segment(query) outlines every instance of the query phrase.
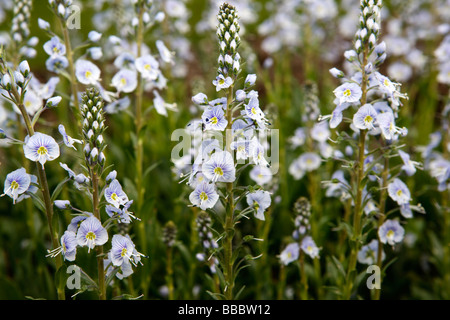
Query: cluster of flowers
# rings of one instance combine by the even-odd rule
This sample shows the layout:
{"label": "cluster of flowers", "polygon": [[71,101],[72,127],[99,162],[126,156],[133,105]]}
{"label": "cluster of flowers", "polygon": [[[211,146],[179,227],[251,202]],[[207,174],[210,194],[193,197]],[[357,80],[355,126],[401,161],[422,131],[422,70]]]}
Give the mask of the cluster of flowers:
{"label": "cluster of flowers", "polygon": [[[105,210],[110,219],[103,224],[100,219],[90,212],[80,210],[72,206],[69,200],[55,200],[54,205],[63,210],[71,210],[77,212],[61,238],[61,247],[55,249],[48,255],[53,257],[60,253],[69,261],[75,261],[77,247],[88,247],[88,251],[106,243],[109,238],[107,230],[116,222],[122,224],[130,224],[132,219],[137,219],[129,210],[134,200],[130,200],[117,179],[117,173],[114,169],[105,177],[106,184],[102,193],[107,203]],[[89,173],[89,177],[83,174],[77,174],[65,164],[60,165],[67,171],[70,180],[74,180],[78,189],[89,193],[92,186],[92,173],[102,172],[105,162],[104,150],[106,146],[103,136],[105,128],[105,122],[103,108],[103,102],[97,90],[89,88],[82,98],[81,112],[84,120],[82,128],[84,141],[84,153]],[[140,263],[142,254],[136,251],[134,243],[128,235],[117,234],[112,237],[111,248],[106,257],[104,264],[108,276],[116,268],[122,272],[115,273],[119,280],[133,273],[132,265]]]}
{"label": "cluster of flowers", "polygon": [[307,198],[301,197],[295,202],[294,209],[296,215],[294,219],[295,229],[292,234],[292,237],[294,241],[287,245],[280,255],[280,261],[283,265],[287,265],[294,261],[298,260],[300,255],[300,251],[302,251],[313,259],[319,257],[319,249],[310,235],[309,235],[311,227],[310,223],[311,205]]}
{"label": "cluster of flowers", "polygon": [[[0,87],[3,92],[3,97],[8,101],[12,103],[18,113],[22,112],[17,107],[20,103],[26,108],[27,114],[31,110],[26,107],[28,106],[27,93],[32,82],[32,74],[28,63],[25,59],[19,65],[16,71],[4,70],[6,72],[1,75]],[[16,139],[10,136],[1,128],[1,139],[6,139],[12,142],[18,142],[22,144],[25,157],[32,161],[39,162],[43,169],[46,162],[54,160],[59,157],[60,153],[59,145],[53,137],[36,131],[32,136],[26,136],[23,142]],[[29,197],[37,191],[37,180],[36,176],[28,174],[24,168],[20,168],[10,173],[6,176],[3,195],[7,195],[11,197],[15,203]],[[49,97],[44,105],[41,98],[39,109],[34,111],[31,115],[35,115],[31,124],[33,126],[42,112],[50,108],[56,107],[61,100],[61,96]],[[64,143],[72,146],[73,142],[65,133],[64,128],[61,126],[62,135]]]}
{"label": "cluster of flowers", "polygon": [[[258,93],[254,90],[250,90],[256,80],[256,75],[250,73],[245,80],[243,89],[236,90],[235,95],[211,100],[204,93],[199,93],[192,98],[192,102],[204,109],[201,120],[191,122],[188,127],[196,134],[203,137],[197,146],[197,150],[192,150],[195,160],[189,175],[188,184],[194,189],[189,198],[192,204],[199,207],[203,210],[213,208],[219,200],[219,194],[216,187],[216,183],[233,183],[236,179],[236,164],[242,164],[249,160],[256,166],[251,175],[260,182],[266,182],[270,180],[271,174],[268,163],[265,157],[265,148],[257,138],[256,133],[265,129],[268,122],[264,113],[259,106]],[[218,76],[213,82],[217,92],[224,90],[232,93],[236,79],[240,71],[240,56],[236,49],[240,44],[238,20],[233,9],[229,12],[221,12],[218,17],[220,23],[218,29],[220,49]],[[269,207],[271,200],[268,191],[258,190],[247,195],[247,203],[255,209],[255,216],[259,219],[264,220],[264,211]],[[224,149],[222,142],[215,138],[218,134],[222,138],[225,131],[227,148]],[[232,114],[242,108],[237,118]]]}
{"label": "cluster of flowers", "polygon": [[[317,95],[317,86],[312,83],[305,86],[305,100],[302,121],[305,125],[296,129],[294,135],[289,139],[292,147],[296,149],[300,147],[304,152],[292,162],[289,168],[289,173],[297,180],[303,178],[306,172],[311,172],[318,169],[322,163],[322,158],[326,159],[335,156],[339,156],[334,151],[332,147],[328,142],[331,133],[326,123],[322,122],[316,122],[320,114]],[[316,150],[320,151],[317,154]]]}
{"label": "cluster of flowers", "polygon": [[[409,176],[415,173],[416,169],[421,164],[410,160],[410,155],[394,146],[400,137],[407,135],[407,129],[396,125],[401,99],[407,98],[405,94],[400,92],[400,84],[392,81],[377,70],[386,57],[386,46],[384,42],[377,44],[380,24],[381,1],[366,1],[362,0],[361,7],[360,29],[356,32],[355,49],[344,52],[345,59],[354,66],[354,74],[349,78],[341,71],[335,68],[331,69],[330,73],[335,77],[340,79],[344,82],[334,90],[336,107],[330,116],[321,116],[321,120],[329,120],[330,128],[337,128],[344,119],[344,110],[356,108],[351,119],[350,127],[353,131],[353,135],[357,136],[363,131],[368,133],[368,137],[375,136],[380,136],[380,145],[387,145],[394,155],[383,155],[383,157],[400,156],[403,162],[402,170]],[[387,186],[388,195],[399,205],[402,216],[408,218],[412,218],[412,209],[423,211],[421,207],[411,205],[411,194],[405,183],[390,169]],[[397,220],[386,220],[378,230],[378,236],[381,243],[387,243],[391,245],[403,241],[404,229]],[[373,152],[364,157],[364,164],[363,173],[368,176],[370,181],[377,181],[382,182],[381,173],[382,169]],[[337,172],[333,175],[336,181],[328,185],[329,195],[348,194],[349,188],[342,172]],[[377,207],[372,200],[372,196],[365,185],[362,197],[366,214],[378,211]],[[365,149],[360,151],[368,154],[370,150]],[[366,103],[370,98],[374,99],[373,103]],[[364,252],[374,245],[363,248]],[[360,101],[364,101],[362,106]],[[344,190],[337,191],[340,188]]]}

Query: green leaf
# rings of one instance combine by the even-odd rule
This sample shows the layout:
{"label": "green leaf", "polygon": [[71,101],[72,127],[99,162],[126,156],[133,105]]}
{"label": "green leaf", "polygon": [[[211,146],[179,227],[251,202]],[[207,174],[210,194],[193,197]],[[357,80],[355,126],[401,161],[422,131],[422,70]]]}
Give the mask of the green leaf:
{"label": "green leaf", "polygon": [[145,177],[159,165],[160,165],[161,162],[157,162],[153,164],[148,167],[145,171],[143,175],[144,180],[145,178]]}
{"label": "green leaf", "polygon": [[343,277],[346,277],[346,273],[344,268],[341,262],[333,255],[332,254],[331,258],[334,264],[339,271]]}
{"label": "green leaf", "polygon": [[57,288],[57,289],[64,290],[68,278],[67,267],[64,263],[57,271],[55,275],[55,284]]}
{"label": "green leaf", "polygon": [[69,177],[68,179],[67,177],[66,179],[62,181],[57,185],[53,191],[52,196],[51,194],[51,199],[52,203],[54,202],[59,195],[62,189],[62,188],[66,182],[70,181]]}

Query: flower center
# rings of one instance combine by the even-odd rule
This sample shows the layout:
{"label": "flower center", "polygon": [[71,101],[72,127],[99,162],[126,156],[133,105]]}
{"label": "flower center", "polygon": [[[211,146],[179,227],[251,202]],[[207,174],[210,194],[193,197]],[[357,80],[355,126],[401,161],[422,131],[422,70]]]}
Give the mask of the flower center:
{"label": "flower center", "polygon": [[217,82],[221,85],[223,85],[225,82],[225,80],[223,79],[221,79]]}
{"label": "flower center", "polygon": [[47,154],[48,151],[46,147],[42,146],[37,150],[37,152],[39,155],[43,155]]}
{"label": "flower center", "polygon": [[402,196],[403,192],[401,189],[396,192],[397,196],[400,196],[398,197]]}
{"label": "flower center", "polygon": [[213,117],[211,120],[211,123],[215,125],[216,123],[217,125],[218,121],[217,117]]}
{"label": "flower center", "polygon": [[145,64],[144,67],[145,70],[150,71],[151,69],[151,65],[149,64]]}
{"label": "flower center", "polygon": [[351,90],[350,89],[346,89],[343,93],[343,94],[345,97],[349,97],[351,94]]}
{"label": "flower center", "polygon": [[12,190],[18,189],[19,188],[19,184],[14,180],[15,181],[12,181],[10,186]]}
{"label": "flower center", "polygon": [[200,193],[199,197],[201,201],[206,201],[208,200],[208,196],[204,191]]}
{"label": "flower center", "polygon": [[388,239],[389,238],[393,238],[395,234],[396,233],[392,230],[389,230],[386,235]]}
{"label": "flower center", "polygon": [[90,231],[86,234],[86,239],[90,241],[92,241],[96,239],[96,236],[94,232]]}
{"label": "flower center", "polygon": [[126,255],[127,251],[126,247],[125,249],[124,247],[121,252],[121,257],[124,257]]}
{"label": "flower center", "polygon": [[372,123],[373,121],[373,117],[369,115],[368,115],[364,118],[364,122],[367,123]]}
{"label": "flower center", "polygon": [[214,170],[214,173],[217,175],[223,176],[221,175],[223,175],[223,171],[222,168],[218,167],[217,166]]}
{"label": "flower center", "polygon": [[90,78],[92,76],[92,72],[88,71],[85,72],[85,77],[88,78]]}
{"label": "flower center", "polygon": [[127,80],[125,78],[121,78],[120,82],[122,86],[125,86],[127,84]]}
{"label": "flower center", "polygon": [[252,106],[251,113],[254,115],[258,114],[257,113],[256,109],[253,107]]}
{"label": "flower center", "polygon": [[116,193],[114,193],[111,195],[111,199],[115,201],[119,200],[118,199],[118,197]]}
{"label": "flower center", "polygon": [[256,201],[253,202],[253,207],[257,210],[259,210],[259,206],[260,207],[258,202]]}
{"label": "flower center", "polygon": [[312,251],[312,247],[311,246],[307,246],[307,248],[306,248],[308,253],[311,253]]}

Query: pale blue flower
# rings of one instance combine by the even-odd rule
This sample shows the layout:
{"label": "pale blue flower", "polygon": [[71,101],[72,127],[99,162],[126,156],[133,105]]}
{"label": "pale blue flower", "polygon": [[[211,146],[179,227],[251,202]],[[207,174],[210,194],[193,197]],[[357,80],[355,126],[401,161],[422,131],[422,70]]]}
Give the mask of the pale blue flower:
{"label": "pale blue flower", "polygon": [[256,74],[248,74],[246,78],[244,84],[245,82],[245,87],[249,87],[255,85],[256,79],[257,78]]}
{"label": "pale blue flower", "polygon": [[52,57],[59,56],[64,56],[66,53],[66,48],[64,44],[60,42],[59,37],[55,36],[45,43],[43,47],[45,52],[50,56]]}
{"label": "pale blue flower", "polygon": [[77,236],[77,244],[82,247],[87,246],[89,251],[96,246],[100,246],[106,243],[108,239],[108,233],[99,220],[95,216],[90,216],[81,223],[78,229]]}
{"label": "pale blue flower", "polygon": [[313,152],[308,152],[301,154],[298,159],[300,166],[304,171],[309,172],[313,171],[319,168],[321,164],[321,157],[317,154]]}
{"label": "pale blue flower", "polygon": [[106,176],[105,180],[107,184],[109,184],[114,180],[115,180],[117,176],[117,172],[118,171],[114,170],[112,171]]}
{"label": "pale blue flower", "polygon": [[385,244],[387,243],[392,246],[396,245],[395,244],[395,243],[399,243],[403,240],[405,232],[404,228],[403,228],[397,220],[386,220],[380,228],[379,227],[378,234],[379,238],[381,242]]}
{"label": "pale blue flower", "polygon": [[102,36],[102,34],[94,30],[88,33],[88,37],[91,42],[96,42],[100,40]]}
{"label": "pale blue flower", "polygon": [[327,141],[331,134],[326,123],[322,122],[318,122],[320,123],[313,124],[315,125],[311,128],[310,133],[311,138],[318,142],[323,143]]}
{"label": "pale blue flower", "polygon": [[190,194],[189,199],[193,205],[200,207],[203,211],[209,208],[213,208],[217,202],[219,198],[219,196],[215,189],[214,185],[207,182],[202,182],[197,185],[194,191]]}
{"label": "pale blue flower", "polygon": [[[362,264],[372,265],[377,263],[378,247],[378,240],[374,239],[368,244],[363,246],[358,253],[357,258],[358,262]],[[384,251],[382,251],[382,257],[381,255],[382,262],[385,258],[385,254]]]}
{"label": "pale blue flower", "polygon": [[316,245],[314,241],[310,236],[307,236],[303,238],[300,248],[303,251],[313,259],[319,257],[319,249]]}
{"label": "pale blue flower", "polygon": [[55,107],[61,102],[62,98],[61,96],[56,96],[51,98],[46,101],[46,106],[47,108],[51,108]]}
{"label": "pale blue flower", "polygon": [[290,138],[290,142],[294,148],[304,145],[304,144],[306,141],[306,132],[305,128],[302,128],[300,127],[295,130],[294,134],[295,135]]}
{"label": "pale blue flower", "polygon": [[199,93],[192,97],[192,102],[199,105],[207,105],[208,103],[208,97],[203,93]]}
{"label": "pale blue flower", "polygon": [[236,150],[236,160],[245,160],[250,156],[251,148],[251,141],[244,139],[240,138],[236,140],[238,141],[233,141],[230,146],[232,150]]}
{"label": "pale blue flower", "polygon": [[265,157],[265,149],[263,145],[258,141],[256,137],[255,137],[251,140],[250,151],[251,155],[254,163],[259,166],[265,166],[269,167],[270,166]]}
{"label": "pale blue flower", "polygon": [[236,101],[240,102],[244,101],[247,97],[247,95],[245,91],[240,89],[238,90],[237,90],[235,95],[236,97]]}
{"label": "pale blue flower", "polygon": [[109,114],[114,114],[120,111],[127,109],[130,105],[131,102],[129,97],[128,96],[124,96],[126,97],[116,100],[109,104],[104,107],[104,111]]}
{"label": "pale blue flower", "polygon": [[262,110],[261,109],[260,110],[258,97],[251,97],[249,101],[245,106],[245,115],[251,119],[259,121],[261,121],[265,116]]}
{"label": "pale blue flower", "polygon": [[80,144],[83,142],[80,140],[71,138],[71,137],[67,135],[64,125],[60,124],[58,127],[58,131],[59,131],[63,138],[63,141],[66,146],[74,149],[77,150],[74,145],[74,143],[78,143]]}
{"label": "pale blue flower", "polygon": [[94,64],[88,60],[78,59],[75,65],[75,73],[77,78],[80,83],[87,85],[95,85],[99,83],[100,77],[101,72],[99,68]]}
{"label": "pale blue flower", "polygon": [[174,111],[177,111],[176,103],[167,103],[156,90],[153,90],[154,97],[153,102],[154,107],[158,114],[168,117],[167,109]]}
{"label": "pale blue flower", "polygon": [[407,204],[411,201],[411,195],[409,190],[405,183],[400,180],[401,179],[395,178],[392,182],[388,184],[388,193],[390,197],[400,205]]}
{"label": "pale blue flower", "polygon": [[299,258],[300,248],[299,244],[297,242],[293,242],[286,246],[286,248],[282,251],[280,255],[279,254],[280,261],[283,265],[287,265],[294,261],[295,261]]}
{"label": "pale blue flower", "polygon": [[205,109],[204,113],[202,115],[202,119],[206,130],[212,130],[223,131],[226,129],[228,122],[225,116],[225,114],[221,106],[218,106],[214,107]]}
{"label": "pale blue flower", "polygon": [[112,247],[111,248],[111,253],[110,257],[113,265],[119,267],[125,264],[131,264],[129,263],[135,264],[135,245],[128,236],[124,236],[117,234],[113,236],[111,243]]}
{"label": "pale blue flower", "polygon": [[115,87],[118,92],[122,92],[129,93],[135,90],[137,86],[137,74],[135,71],[127,69],[123,69],[119,71],[113,76],[113,77],[111,81],[111,85]]}
{"label": "pale blue flower", "polygon": [[128,201],[120,208],[114,207],[116,206],[107,205],[105,209],[108,216],[112,217],[116,216],[117,217],[119,222],[122,223],[127,224],[131,223],[131,219],[134,218],[132,219],[140,220],[131,213],[133,212],[128,211],[133,202],[133,200],[129,201]]}
{"label": "pale blue flower", "polygon": [[128,197],[126,194],[122,189],[122,187],[117,179],[114,179],[105,190],[105,198],[108,203],[112,204],[115,208],[120,208],[121,205],[125,205],[129,200],[128,201]]}
{"label": "pale blue flower", "polygon": [[402,167],[402,170],[409,176],[410,176],[414,175],[416,171],[416,167],[420,167],[420,163],[413,161],[410,160],[410,155],[407,153],[401,150],[398,150],[398,152],[404,164]]}
{"label": "pale blue flower", "polygon": [[271,205],[271,200],[270,193],[266,191],[261,190],[257,190],[257,191],[250,193],[246,196],[247,204],[255,210],[255,218],[265,221],[264,211]]}
{"label": "pale blue flower", "polygon": [[46,67],[49,71],[57,73],[61,72],[59,71],[65,69],[69,66],[69,64],[68,59],[64,56],[52,56],[46,60]]}
{"label": "pale blue flower", "polygon": [[385,139],[387,140],[391,140],[396,139],[397,135],[399,134],[403,136],[407,135],[407,129],[405,128],[401,128],[396,126],[394,116],[392,112],[385,112],[377,115],[377,122]]}
{"label": "pale blue flower", "polygon": [[69,200],[56,200],[55,199],[54,204],[57,208],[62,210],[71,209],[72,207]]}
{"label": "pale blue flower", "polygon": [[347,82],[338,87],[333,91],[335,95],[339,100],[339,104],[346,103],[346,102],[350,103],[354,103],[359,101],[362,95],[362,91],[359,85],[355,83],[349,83]]}
{"label": "pale blue flower", "polygon": [[235,179],[235,168],[233,158],[229,152],[225,151],[216,151],[210,158],[209,160],[204,163],[202,169],[202,173],[209,179],[214,182],[233,182]]}
{"label": "pale blue flower", "polygon": [[74,261],[76,257],[76,253],[77,243],[76,234],[72,231],[65,231],[65,232],[61,238],[60,241],[61,246],[49,252],[50,253],[46,256],[55,257],[61,253],[66,261]]}
{"label": "pale blue flower", "polygon": [[173,59],[175,54],[168,49],[165,45],[163,41],[159,40],[157,40],[155,44],[162,60],[166,63],[174,63],[174,61]]}
{"label": "pale blue flower", "polygon": [[25,143],[23,147],[24,151],[25,157],[33,161],[37,161],[41,163],[42,167],[44,167],[45,162],[54,160],[59,157],[60,153],[59,145],[54,138],[48,135],[37,132],[33,136],[25,138]]}
{"label": "pale blue flower", "polygon": [[255,166],[250,170],[249,174],[250,178],[255,181],[258,185],[264,185],[271,181],[272,179],[272,172],[269,167],[263,166]]}
{"label": "pale blue flower", "polygon": [[6,177],[4,185],[4,192],[1,196],[7,195],[13,199],[13,203],[15,204],[18,197],[29,189],[31,182],[31,175],[27,174],[25,168],[20,168],[8,174]]}
{"label": "pale blue flower", "polygon": [[94,60],[100,60],[103,56],[103,52],[101,47],[92,47],[93,48],[89,48],[87,51],[90,57]]}
{"label": "pale blue flower", "polygon": [[157,79],[160,72],[159,69],[159,64],[157,60],[151,55],[146,55],[136,59],[135,62],[136,69],[140,72],[143,78],[151,81]]}
{"label": "pale blue flower", "polygon": [[42,99],[32,90],[27,90],[24,96],[23,103],[24,106],[27,111],[28,114],[32,116],[33,115],[42,107],[43,103]]}
{"label": "pale blue flower", "polygon": [[216,90],[217,92],[223,89],[229,88],[233,83],[233,81],[230,76],[226,78],[221,74],[219,74],[213,82],[213,84],[216,88]]}
{"label": "pale blue flower", "polygon": [[371,104],[365,104],[364,106],[360,107],[356,113],[354,115],[353,119],[353,123],[355,127],[361,130],[371,130],[373,129],[377,119],[377,113],[375,109],[373,108]]}

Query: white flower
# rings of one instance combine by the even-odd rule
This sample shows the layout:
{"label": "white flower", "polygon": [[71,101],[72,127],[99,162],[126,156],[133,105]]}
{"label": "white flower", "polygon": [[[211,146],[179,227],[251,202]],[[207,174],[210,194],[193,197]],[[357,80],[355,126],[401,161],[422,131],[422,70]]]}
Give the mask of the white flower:
{"label": "white flower", "polygon": [[101,72],[100,70],[96,65],[91,62],[87,60],[78,59],[75,65],[75,70],[76,76],[79,82],[86,85],[95,85],[99,82],[100,78],[100,74]]}

